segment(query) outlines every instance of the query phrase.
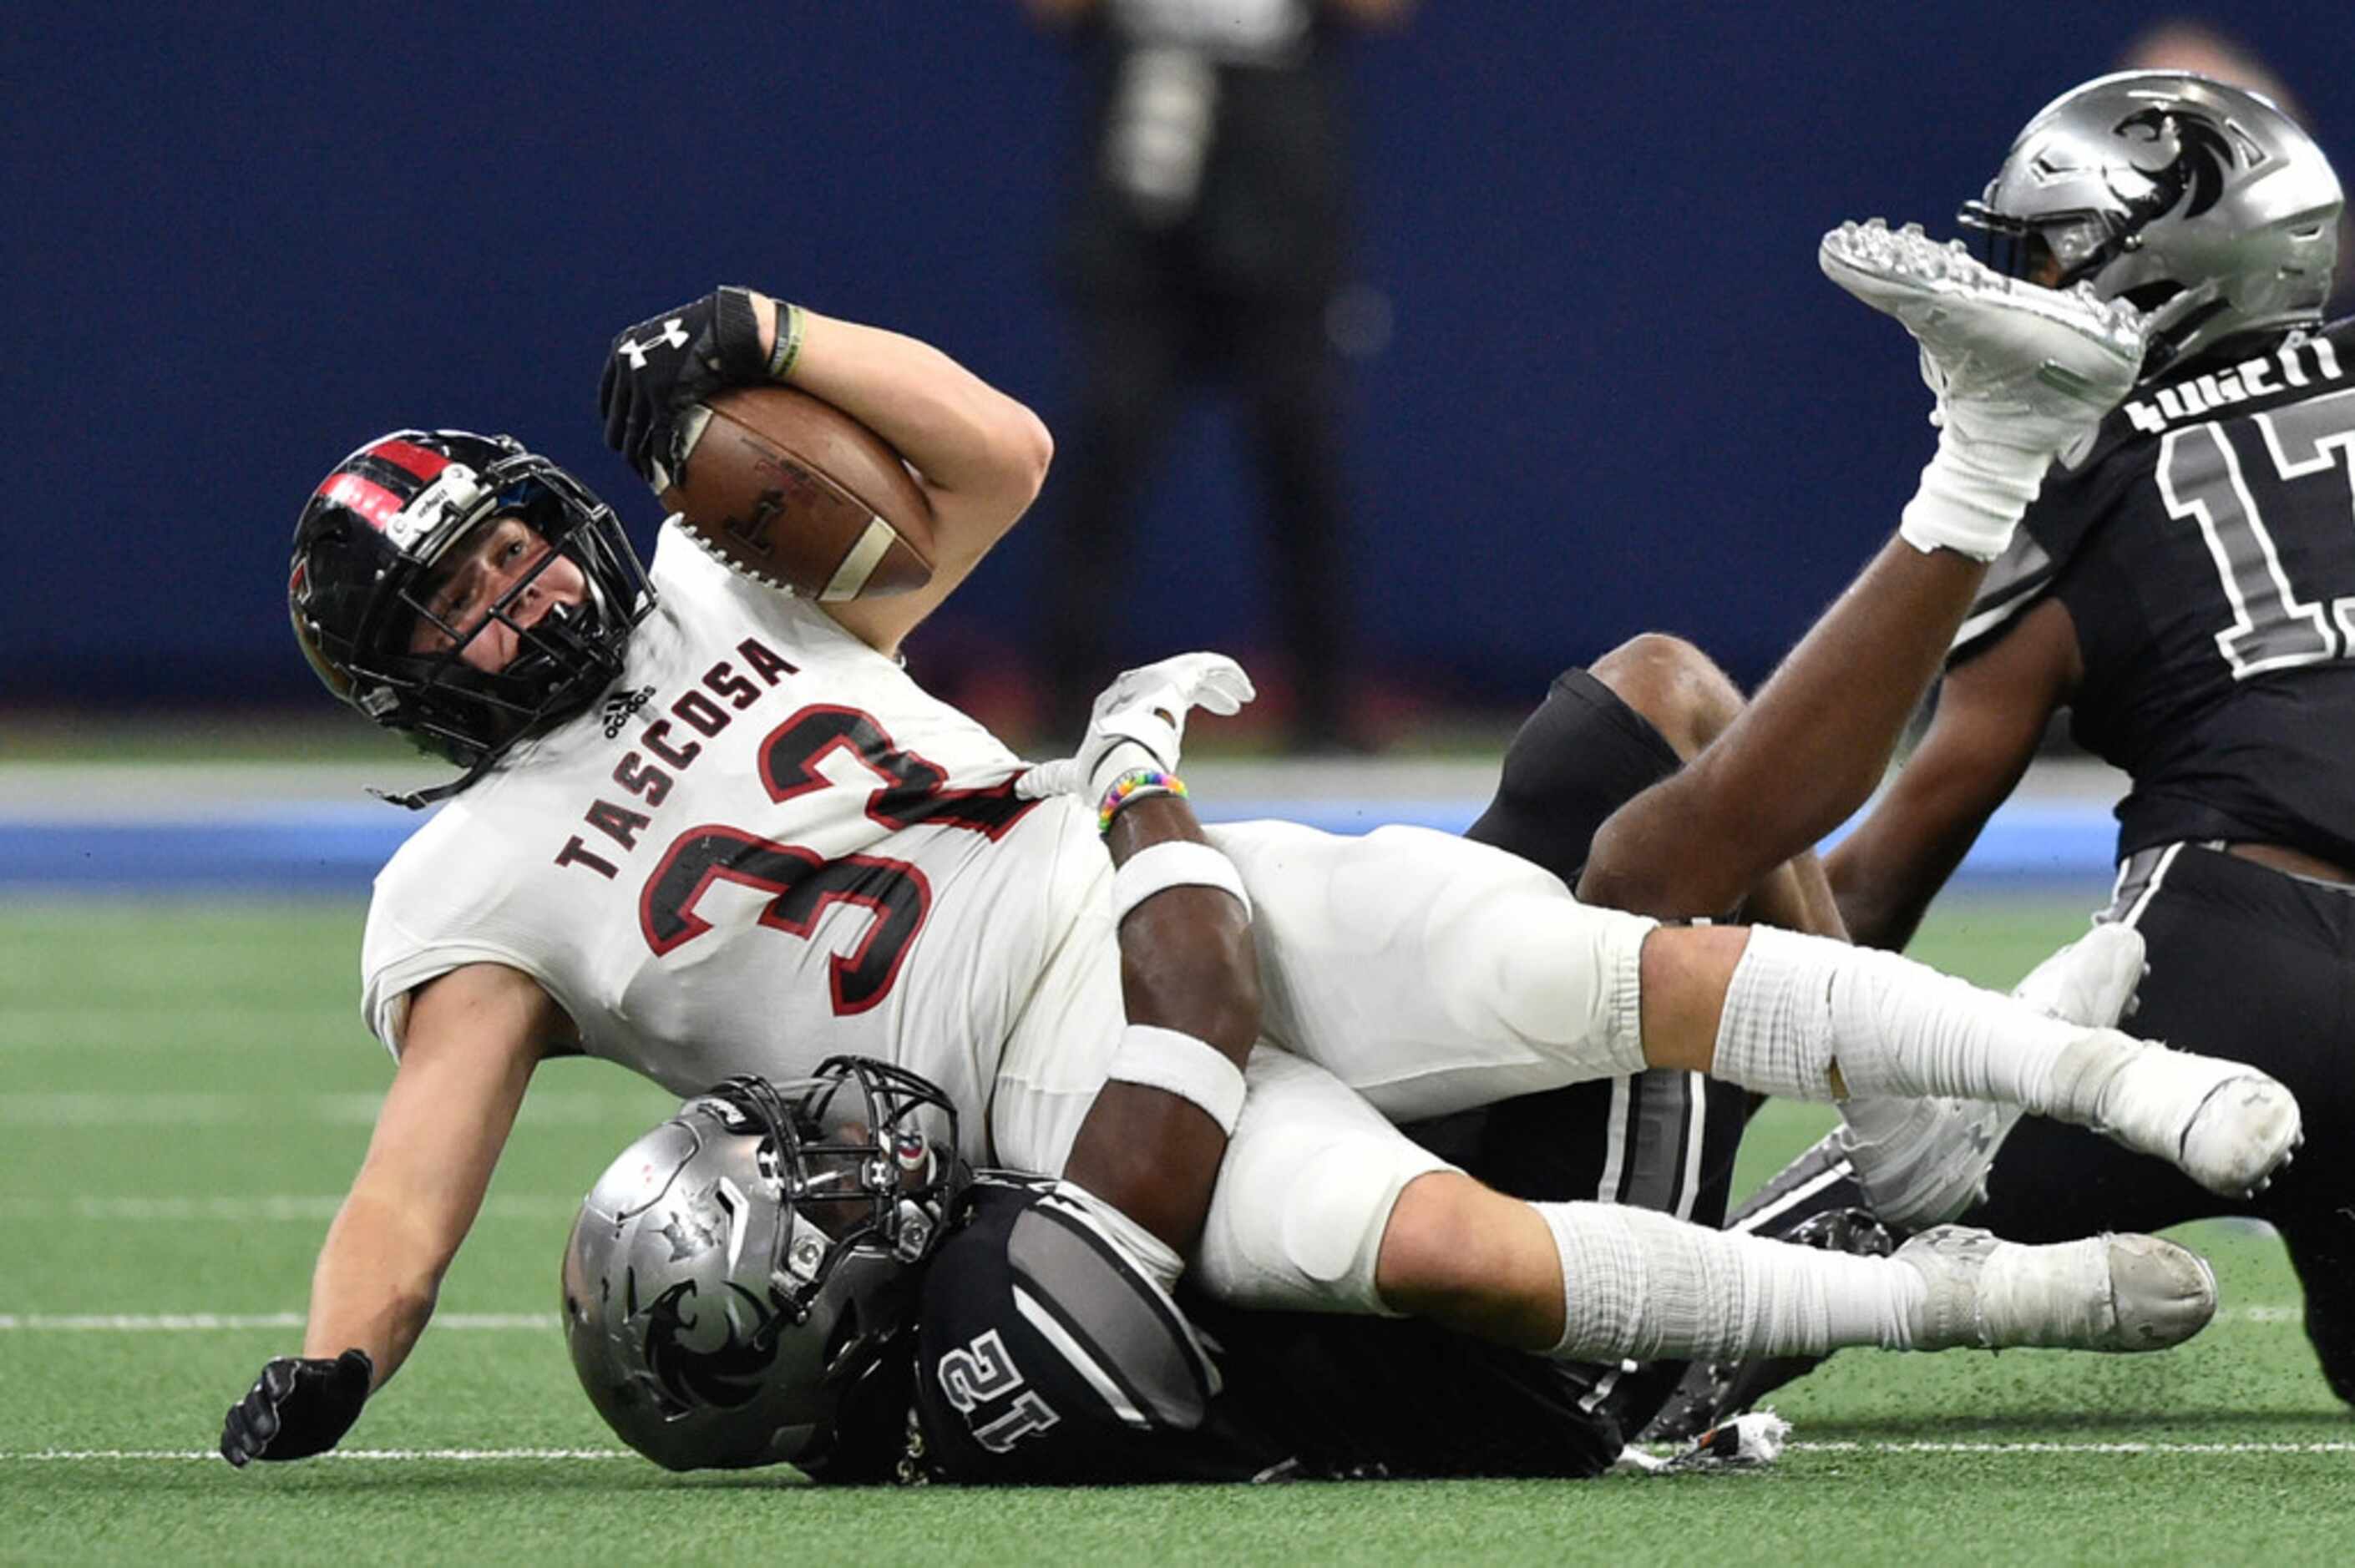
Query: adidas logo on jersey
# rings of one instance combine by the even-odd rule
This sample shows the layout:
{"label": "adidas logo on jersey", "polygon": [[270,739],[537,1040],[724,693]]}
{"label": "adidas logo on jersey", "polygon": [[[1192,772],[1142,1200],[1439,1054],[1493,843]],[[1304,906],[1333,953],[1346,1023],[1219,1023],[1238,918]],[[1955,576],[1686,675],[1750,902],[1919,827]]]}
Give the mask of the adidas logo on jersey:
{"label": "adidas logo on jersey", "polygon": [[654,686],[648,685],[633,692],[618,694],[607,699],[602,707],[602,729],[604,736],[609,739],[617,737],[628,720],[653,700],[655,691]]}
{"label": "adidas logo on jersey", "polygon": [[2149,400],[2131,399],[2123,407],[2137,431],[2160,434],[2172,423],[2208,417],[2231,406],[2343,377],[2334,346],[2328,339],[2317,338],[2306,342],[2285,344],[2273,355],[2252,358],[2233,367],[2192,377],[2158,390]]}

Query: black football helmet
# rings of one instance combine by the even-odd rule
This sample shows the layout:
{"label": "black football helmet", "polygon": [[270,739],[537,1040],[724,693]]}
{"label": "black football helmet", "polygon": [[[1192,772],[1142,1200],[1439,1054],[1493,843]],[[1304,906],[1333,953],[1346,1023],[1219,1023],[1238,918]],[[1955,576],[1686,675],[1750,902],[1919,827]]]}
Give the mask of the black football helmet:
{"label": "black football helmet", "polygon": [[[463,789],[519,740],[547,729],[587,706],[620,674],[626,638],[655,603],[646,574],[612,509],[564,470],[505,436],[406,429],[371,441],[342,461],[314,490],[297,522],[288,590],[290,615],[303,652],[331,691],[367,716],[469,770],[453,784],[394,800],[414,808]],[[490,520],[517,515],[550,545],[550,553],[469,626],[443,626],[450,645],[427,653],[410,651],[438,566]],[[554,609],[527,629],[511,618],[510,609],[560,553],[581,568],[589,588],[586,603]],[[506,668],[489,673],[464,663],[463,652],[496,620],[516,630],[518,652]]]}
{"label": "black football helmet", "polygon": [[672,1470],[793,1463],[822,1475],[837,1456],[843,1423],[870,1420],[878,1409],[903,1421],[907,1375],[925,1266],[955,1219],[971,1175],[957,1156],[955,1109],[933,1084],[904,1069],[868,1058],[831,1057],[802,1081],[731,1077],[632,1144],[605,1171],[585,1200],[567,1245],[561,1274],[563,1327],[576,1373],[599,1413],[630,1447]]}

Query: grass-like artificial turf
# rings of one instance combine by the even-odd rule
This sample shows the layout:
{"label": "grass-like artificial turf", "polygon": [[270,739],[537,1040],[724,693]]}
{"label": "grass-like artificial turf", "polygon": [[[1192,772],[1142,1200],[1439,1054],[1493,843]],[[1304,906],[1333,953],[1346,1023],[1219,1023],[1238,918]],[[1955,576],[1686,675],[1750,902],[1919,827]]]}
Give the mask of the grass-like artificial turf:
{"label": "grass-like artificial turf", "polygon": [[[556,1260],[577,1198],[614,1151],[668,1108],[662,1093],[600,1063],[563,1062],[543,1069],[475,1234],[443,1288],[441,1321],[332,1460],[236,1472],[208,1457],[222,1412],[268,1356],[297,1347],[312,1255],[359,1155],[390,1065],[357,1020],[356,903],[27,902],[0,913],[0,1560],[32,1562],[718,1561],[1119,1562],[2342,1562],[2355,1538],[2355,1429],[2316,1371],[2298,1324],[2296,1285],[2270,1235],[2209,1224],[2184,1233],[2217,1262],[2226,1304],[2219,1320],[2187,1348],[2147,1357],[1850,1353],[1777,1402],[1796,1425],[1794,1449],[1771,1472],[1566,1483],[1391,1483],[1083,1491],[819,1491],[781,1473],[675,1478],[622,1454],[576,1388],[554,1322]],[[2083,924],[2075,907],[2018,900],[1956,904],[1915,950],[1972,978],[2006,984]],[[1755,1125],[1744,1160],[1760,1176],[1824,1125],[1823,1112],[1774,1107]]]}

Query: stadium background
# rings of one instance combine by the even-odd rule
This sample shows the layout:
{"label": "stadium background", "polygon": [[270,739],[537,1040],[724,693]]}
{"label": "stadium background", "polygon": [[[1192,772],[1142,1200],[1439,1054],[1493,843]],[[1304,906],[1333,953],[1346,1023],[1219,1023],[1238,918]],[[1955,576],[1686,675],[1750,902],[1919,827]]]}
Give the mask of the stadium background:
{"label": "stadium background", "polygon": [[[396,422],[510,429],[582,472],[649,535],[655,508],[596,438],[593,380],[609,334],[643,313],[732,280],[932,338],[1058,421],[1069,406],[1068,337],[1044,270],[1079,90],[1070,62],[1002,0],[801,0],[771,5],[41,7],[0,23],[10,217],[0,231],[12,330],[0,376],[10,588],[0,645],[0,1243],[15,1258],[0,1302],[0,1559],[310,1559],[741,1553],[747,1522],[978,1562],[1011,1556],[1312,1557],[1795,1555],[1840,1538],[1859,1558],[2301,1559],[2341,1543],[2355,1510],[2346,1427],[2296,1332],[2295,1282],[2262,1237],[2202,1231],[2225,1268],[2228,1318],[2185,1352],[2137,1361],[1855,1358],[1787,1405],[1813,1446],[1765,1489],[1454,1488],[1209,1500],[815,1499],[762,1485],[726,1495],[613,1461],[549,1326],[551,1263],[577,1192],[662,1102],[619,1075],[573,1067],[542,1088],[443,1306],[453,1319],[354,1439],[370,1462],[238,1478],[190,1457],[261,1357],[292,1347],[305,1268],[386,1075],[351,1006],[360,891],[407,821],[357,793],[414,767],[329,707],[283,631],[284,549],[299,499],[336,455]],[[1205,765],[1221,814],[1278,809],[1346,827],[1391,816],[1455,822],[1485,789],[1486,746],[1557,668],[1646,628],[1686,632],[1754,683],[1883,535],[1931,441],[1907,346],[1817,275],[1816,236],[1846,216],[1950,221],[2029,111],[2107,63],[2149,6],[1661,3],[1642,11],[1424,0],[1406,34],[1356,47],[1361,281],[1389,307],[1349,394],[1349,484],[1362,540],[1353,593],[1393,753],[1375,762]],[[1203,410],[1160,486],[1126,600],[1135,654],[1267,642],[1259,539],[1226,426]],[[1998,983],[2073,929],[2101,889],[2106,779],[2061,766],[2005,818],[1932,943],[1941,961]],[[1041,558],[1018,532],[922,641],[916,659],[986,711],[1021,717]],[[2288,76],[2343,165],[2355,129],[2344,3],[2283,0],[2211,14]],[[1771,1128],[1759,1163],[1813,1128],[1804,1117]]]}
{"label": "stadium background", "polygon": [[[5,364],[9,563],[17,586],[0,641],[12,703],[317,702],[282,625],[285,546],[299,501],[336,456],[400,422],[508,429],[575,468],[646,532],[656,508],[597,436],[594,382],[609,334],[636,317],[731,280],[933,339],[1056,420],[1069,405],[1065,326],[1046,281],[1045,251],[1077,131],[1077,72],[1006,0],[835,0],[647,7],[597,4],[27,7],[6,22],[9,330]],[[1694,634],[1745,681],[1762,673],[1886,529],[1931,445],[1906,344],[1817,274],[1814,241],[1831,222],[1879,213],[1946,228],[2032,109],[2112,59],[2148,6],[2007,3],[1862,8],[1819,0],[1611,8],[1426,0],[1404,35],[1356,46],[1361,278],[1391,303],[1391,331],[1353,378],[1349,484],[1362,536],[1354,590],[1370,674],[1412,691],[1508,708],[1532,699],[1559,665],[1646,627]],[[1223,424],[1205,411],[1200,440],[1178,441],[1124,605],[1135,654],[1265,641],[1258,539]],[[2220,17],[2291,78],[2328,143],[2355,135],[2346,8],[2335,0],[2268,0]],[[1018,533],[940,621],[935,674],[1031,662],[1038,546]]]}

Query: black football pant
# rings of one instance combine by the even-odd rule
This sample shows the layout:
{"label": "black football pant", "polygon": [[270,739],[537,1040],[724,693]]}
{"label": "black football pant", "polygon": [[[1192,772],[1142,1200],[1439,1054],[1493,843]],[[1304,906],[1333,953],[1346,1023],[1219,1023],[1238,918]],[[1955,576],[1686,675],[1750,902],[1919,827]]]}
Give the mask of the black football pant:
{"label": "black football pant", "polygon": [[2261,1217],[2278,1230],[2306,1291],[2306,1326],[2334,1392],[2355,1404],[2355,1171],[2340,1160],[2355,1128],[2355,888],[2302,879],[2199,845],[2173,845],[2129,857],[2106,918],[2128,922],[2145,936],[2148,964],[2127,1029],[2179,1048],[2250,1063],[2278,1077],[2298,1097],[2307,1142],[2294,1164],[2254,1200],[2222,1199],[2168,1166],[2080,1128],[2035,1118],[2024,1118],[2003,1146],[1990,1175],[1988,1202],[1966,1218],[2014,1240],[2063,1241],[2104,1230],[2154,1231],[2189,1220],[2230,1214]]}
{"label": "black football pant", "polygon": [[[2254,1200],[2213,1195],[2164,1161],[2134,1153],[2086,1129],[2034,1117],[2022,1118],[2003,1145],[1988,1176],[1989,1198],[1962,1220],[2030,1244],[2066,1241],[2105,1231],[2155,1232],[2188,1221],[2230,1214],[2264,1219],[2277,1229],[2305,1290],[2305,1326],[2334,1392],[2355,1404],[2355,1174],[2338,1159],[2355,1133],[2355,890],[2293,876],[2196,844],[2140,851],[2122,866],[2113,903],[2100,918],[2131,925],[2145,936],[2148,968],[2124,1026],[2138,1036],[2260,1067],[2283,1081],[2299,1099],[2307,1143],[2296,1162]],[[1814,1213],[1865,1203],[1852,1178],[1806,1182],[1805,1199],[1785,1202],[1777,1194],[1805,1171],[1797,1167],[1745,1203],[1735,1224],[1782,1236]]]}

